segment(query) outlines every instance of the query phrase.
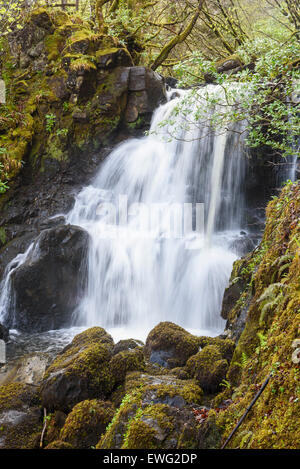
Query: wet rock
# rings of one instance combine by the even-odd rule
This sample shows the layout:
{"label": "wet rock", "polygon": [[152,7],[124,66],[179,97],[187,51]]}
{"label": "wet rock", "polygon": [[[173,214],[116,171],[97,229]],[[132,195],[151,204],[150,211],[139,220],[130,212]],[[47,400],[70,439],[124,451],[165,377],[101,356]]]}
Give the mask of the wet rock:
{"label": "wet rock", "polygon": [[62,225],[42,232],[35,242],[33,250],[24,263],[12,273],[12,284],[15,294],[14,315],[10,315],[9,325],[17,328],[22,331],[43,331],[60,328],[69,324],[72,312],[77,304],[84,287],[82,283],[82,277],[83,268],[82,261],[85,257],[88,243],[88,233],[78,227]]}
{"label": "wet rock", "polygon": [[4,325],[0,324],[0,340],[4,340],[2,341],[7,342],[9,338],[9,331]]}
{"label": "wet rock", "polygon": [[246,232],[245,234],[239,237],[230,243],[229,248],[231,250],[237,254],[237,255],[242,256],[251,251],[255,248],[256,244],[254,239],[252,239],[252,237],[246,235]]}
{"label": "wet rock", "polygon": [[39,399],[35,388],[32,386],[14,383],[8,385],[0,386],[0,426],[1,430],[0,437],[0,448],[11,449],[33,449],[37,447],[42,425],[42,417],[41,410],[39,406]]}
{"label": "wet rock", "polygon": [[225,379],[229,365],[227,360],[223,358],[216,345],[208,345],[202,350],[188,360],[185,368],[189,375],[195,379],[204,392],[209,393],[214,393],[220,390],[219,386],[223,379]]}
{"label": "wet rock", "polygon": [[73,448],[80,449],[89,449],[97,444],[99,440],[114,416],[114,410],[110,402],[107,401],[95,400],[86,400],[75,405],[71,412],[70,412],[60,433],[60,440],[71,444]]}
{"label": "wet rock", "polygon": [[111,337],[104,329],[95,327],[84,332],[76,336],[71,343],[59,354],[46,371],[41,387],[42,405],[51,410],[60,410],[64,412],[70,411],[74,405],[81,401],[88,399],[101,398],[106,398],[111,392],[115,383],[114,378],[111,371],[109,362],[112,355],[113,341]]}
{"label": "wet rock", "polygon": [[14,360],[9,360],[4,369],[1,369],[0,376],[0,385],[15,382],[23,383],[27,384],[38,385],[41,381],[45,372],[46,368],[49,364],[51,360],[49,355],[41,353],[37,354],[25,355],[24,357]]}
{"label": "wet rock", "polygon": [[161,322],[150,332],[147,338],[145,348],[145,353],[150,362],[155,363],[168,368],[173,368],[184,365],[189,357],[197,353],[199,349],[198,338],[194,336],[176,324],[169,322]]}
{"label": "wet rock", "polygon": [[225,290],[223,298],[222,306],[221,315],[223,319],[228,319],[228,316],[230,312],[236,304],[236,303],[239,299],[244,288],[244,282],[241,280],[235,282],[230,284]]}

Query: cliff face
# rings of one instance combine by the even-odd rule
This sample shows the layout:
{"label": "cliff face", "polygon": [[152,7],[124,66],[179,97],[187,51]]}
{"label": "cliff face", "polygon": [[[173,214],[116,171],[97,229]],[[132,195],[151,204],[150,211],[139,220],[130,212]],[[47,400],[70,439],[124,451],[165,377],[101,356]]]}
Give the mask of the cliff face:
{"label": "cliff face", "polygon": [[4,266],[19,252],[23,251],[40,230],[47,227],[46,219],[55,214],[65,212],[72,206],[74,189],[88,181],[101,161],[110,152],[112,144],[116,144],[128,137],[140,135],[148,128],[153,110],[165,99],[165,88],[163,80],[158,74],[143,67],[135,67],[130,52],[113,37],[92,32],[90,24],[75,17],[70,17],[62,11],[50,13],[41,7],[33,12],[23,29],[14,31],[3,44],[1,56],[1,72],[6,84],[7,94],[6,104],[0,105],[0,160],[3,166],[2,180],[7,180],[10,190],[0,196],[0,247],[2,244],[0,276]]}
{"label": "cliff face", "polygon": [[[269,384],[229,444],[230,448],[299,448],[300,437],[298,421],[300,409],[300,302],[299,278],[300,272],[300,183],[285,185],[279,197],[274,197],[267,207],[267,219],[263,239],[256,250],[235,263],[229,288],[225,294],[223,316],[227,318],[227,335],[238,342],[226,378],[226,390],[216,398],[216,404],[229,397],[234,401],[225,411],[219,412],[217,418],[218,427],[222,429],[224,439],[229,435],[266,378],[271,375]],[[232,310],[227,306],[231,296]]]}

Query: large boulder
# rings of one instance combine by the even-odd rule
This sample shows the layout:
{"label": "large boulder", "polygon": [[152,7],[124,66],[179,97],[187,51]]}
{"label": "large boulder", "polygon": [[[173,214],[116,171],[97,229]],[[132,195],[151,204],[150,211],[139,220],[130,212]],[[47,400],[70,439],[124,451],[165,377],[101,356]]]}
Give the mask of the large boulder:
{"label": "large boulder", "polygon": [[75,337],[70,345],[65,348],[50,365],[46,371],[44,378],[41,384],[41,393],[42,403],[49,411],[60,410],[64,412],[69,412],[77,402],[89,399],[99,398],[106,399],[112,390],[115,382],[109,363],[112,355],[113,340],[109,334],[102,328],[96,327],[87,330]]}
{"label": "large boulder", "polygon": [[181,327],[171,322],[160,322],[155,328],[151,330],[147,338],[145,348],[145,353],[150,362],[155,363],[168,368],[173,368],[181,366],[185,364],[189,357],[197,353],[199,349],[199,338],[191,334]]}
{"label": "large boulder", "polygon": [[125,385],[127,393],[106,432],[101,438],[96,447],[98,449],[185,449],[196,448],[197,434],[197,424],[193,410],[201,401],[203,393],[199,386],[193,381],[182,381],[170,375],[161,376],[136,373],[128,374]]}
{"label": "large boulder", "polygon": [[84,271],[85,266],[84,261],[88,245],[89,234],[79,227],[67,225],[61,225],[42,232],[36,240],[32,249],[24,262],[11,274],[11,279],[15,302],[11,306],[12,310],[9,315],[8,325],[23,331],[37,332],[60,328],[69,325],[72,314],[83,292],[84,286],[83,279],[85,278]]}

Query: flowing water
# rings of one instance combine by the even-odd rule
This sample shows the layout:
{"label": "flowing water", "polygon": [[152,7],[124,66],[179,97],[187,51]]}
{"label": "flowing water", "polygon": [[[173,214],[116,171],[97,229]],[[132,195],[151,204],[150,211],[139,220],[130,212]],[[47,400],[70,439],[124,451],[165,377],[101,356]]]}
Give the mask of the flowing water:
{"label": "flowing water", "polygon": [[[213,335],[221,332],[224,326],[220,313],[223,292],[228,282],[233,262],[238,255],[230,247],[233,241],[240,236],[243,201],[244,156],[239,132],[233,132],[222,129],[215,134],[210,127],[210,113],[205,121],[194,123],[176,111],[187,94],[181,91],[180,96],[159,107],[154,114],[149,135],[141,139],[132,139],[120,145],[105,161],[92,183],[78,194],[73,210],[67,215],[67,222],[81,226],[89,232],[91,238],[88,259],[88,279],[87,292],[74,314],[74,320],[77,325],[91,326],[96,324],[113,330],[113,334],[143,338],[158,321],[172,321],[190,330]],[[182,215],[182,223],[176,231],[172,223],[174,213]],[[210,91],[222,100],[222,89],[211,85]],[[195,230],[195,224],[201,228],[201,210],[204,203],[204,229]],[[199,91],[197,106],[206,104]],[[161,210],[159,218],[152,215],[157,206]],[[191,215],[192,222],[184,225],[187,216]],[[124,212],[128,214],[124,224]]]}
{"label": "flowing water", "polygon": [[[223,292],[228,282],[234,260],[242,253],[236,247],[245,234],[241,230],[243,226],[245,163],[245,150],[241,133],[244,125],[238,123],[230,130],[223,128],[213,132],[210,122],[215,110],[208,111],[206,118],[195,122],[191,115],[180,111],[180,107],[188,92],[177,91],[177,97],[158,108],[154,114],[149,135],[120,144],[106,159],[91,184],[80,191],[76,198],[74,207],[66,217],[66,223],[82,226],[90,235],[87,287],[85,294],[74,312],[72,328],[62,331],[62,337],[70,337],[83,328],[98,325],[110,331],[115,339],[132,337],[144,340],[151,328],[161,321],[172,321],[196,333],[213,336],[222,332],[225,324],[220,315]],[[27,253],[18,255],[8,266],[0,298],[0,323],[13,296],[10,286],[10,274],[26,257]],[[224,95],[220,86],[208,85],[204,90],[216,97],[217,107],[224,105]],[[199,89],[195,106],[205,107],[204,91]],[[56,331],[52,336],[58,341]]]}

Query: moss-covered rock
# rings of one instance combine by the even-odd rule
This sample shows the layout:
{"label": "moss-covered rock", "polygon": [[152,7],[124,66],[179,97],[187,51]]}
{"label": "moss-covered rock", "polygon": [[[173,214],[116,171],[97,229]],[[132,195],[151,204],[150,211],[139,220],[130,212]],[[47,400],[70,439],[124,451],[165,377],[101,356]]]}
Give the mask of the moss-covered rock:
{"label": "moss-covered rock", "polygon": [[298,420],[300,409],[299,391],[300,387],[300,376],[299,363],[293,359],[295,340],[299,338],[300,310],[299,284],[300,206],[300,182],[284,187],[279,197],[273,198],[267,208],[267,221],[262,242],[252,255],[243,260],[244,265],[242,273],[248,276],[249,282],[241,296],[241,301],[236,305],[234,313],[230,312],[229,321],[234,320],[239,308],[243,308],[245,294],[248,298],[245,327],[237,344],[226,379],[233,403],[217,414],[216,423],[222,429],[224,442],[245,411],[267,377],[271,374],[271,380],[241,426],[234,435],[228,446],[230,448],[261,449],[298,449],[300,440]]}
{"label": "moss-covered rock", "polygon": [[202,402],[203,393],[200,387],[192,380],[180,380],[171,375],[152,375],[135,372],[127,373],[125,385],[125,396],[111,423],[97,445],[98,449],[109,449],[116,448],[131,449],[180,448],[196,448],[197,423],[194,417],[193,408],[198,406]]}
{"label": "moss-covered rock", "polygon": [[144,345],[141,341],[133,339],[124,339],[126,340],[121,340],[114,346],[113,351],[113,355],[115,355],[119,353],[120,352],[131,350],[132,350],[138,347],[142,347]]}
{"label": "moss-covered rock", "polygon": [[77,403],[85,399],[104,398],[108,396],[114,387],[115,381],[109,365],[113,343],[111,337],[102,328],[92,328],[75,337],[71,344],[64,349],[52,363],[47,370],[43,381],[41,385],[41,393],[43,405],[50,410],[54,410],[69,411]]}
{"label": "moss-covered rock", "polygon": [[42,427],[42,413],[39,405],[40,401],[35,387],[19,383],[13,383],[6,385],[0,386],[0,448],[11,449],[33,449],[38,447],[39,439]]}
{"label": "moss-covered rock", "polygon": [[222,357],[221,353],[216,345],[207,345],[206,347],[188,360],[185,368],[189,375],[195,379],[204,392],[213,393],[220,391],[219,385],[226,376],[228,369],[228,361]]}
{"label": "moss-covered rock", "polygon": [[145,368],[144,354],[141,348],[136,348],[134,349],[120,352],[113,356],[110,362],[110,369],[113,376],[117,385],[124,382],[127,372],[134,371],[144,370]]}
{"label": "moss-covered rock", "polygon": [[49,450],[69,450],[74,449],[71,444],[68,443],[63,441],[57,440],[55,441],[54,441],[45,447],[44,449]]}
{"label": "moss-covered rock", "polygon": [[235,342],[229,339],[225,339],[218,337],[210,337],[204,336],[198,338],[198,342],[202,350],[203,349],[209,345],[214,346],[217,348],[223,358],[229,362],[231,361],[235,348]]}
{"label": "moss-covered rock", "polygon": [[72,445],[72,447],[80,449],[89,449],[97,444],[102,434],[105,432],[106,428],[113,418],[114,410],[111,403],[94,399],[81,402],[74,406],[67,418],[65,424],[60,433],[60,440],[68,443]]}
{"label": "moss-covered rock", "polygon": [[194,336],[176,324],[169,322],[161,322],[150,332],[147,338],[145,348],[145,353],[150,362],[156,363],[165,367],[172,368],[179,367],[185,364],[188,358],[193,355],[196,354],[199,349],[198,337]]}

